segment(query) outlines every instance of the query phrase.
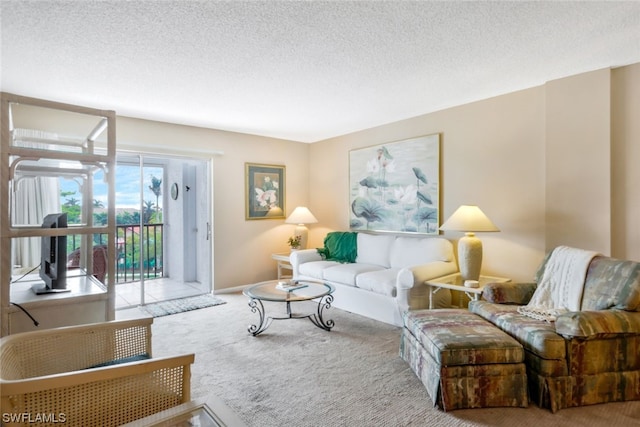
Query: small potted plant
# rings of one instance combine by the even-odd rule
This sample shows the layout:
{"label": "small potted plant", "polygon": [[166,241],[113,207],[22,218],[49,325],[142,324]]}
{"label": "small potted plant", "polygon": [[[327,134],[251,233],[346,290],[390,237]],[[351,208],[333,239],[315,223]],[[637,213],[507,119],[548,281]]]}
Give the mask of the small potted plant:
{"label": "small potted plant", "polygon": [[294,251],[299,249],[301,244],[301,237],[300,235],[297,235],[289,237],[288,242],[289,245],[291,249],[291,251]]}

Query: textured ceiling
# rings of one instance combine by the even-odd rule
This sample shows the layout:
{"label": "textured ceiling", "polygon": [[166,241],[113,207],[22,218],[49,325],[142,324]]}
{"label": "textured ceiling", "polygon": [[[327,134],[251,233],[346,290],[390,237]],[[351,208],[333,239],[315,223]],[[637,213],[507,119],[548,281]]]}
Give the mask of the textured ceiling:
{"label": "textured ceiling", "polygon": [[316,1],[52,1],[1,1],[1,90],[18,94],[114,110],[121,115],[311,142],[542,84],[550,80],[589,71],[640,62],[640,2],[550,2]]}

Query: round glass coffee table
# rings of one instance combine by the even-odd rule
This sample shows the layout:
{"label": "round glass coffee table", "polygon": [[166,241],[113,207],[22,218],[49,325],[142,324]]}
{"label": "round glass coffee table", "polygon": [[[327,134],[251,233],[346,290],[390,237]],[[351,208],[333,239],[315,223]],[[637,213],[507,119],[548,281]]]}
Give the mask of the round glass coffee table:
{"label": "round glass coffee table", "polygon": [[[332,294],[335,289],[332,285],[322,282],[309,280],[281,281],[276,280],[258,283],[244,290],[243,294],[250,298],[249,304],[252,312],[259,314],[259,324],[250,326],[248,330],[254,337],[268,328],[273,320],[296,319],[308,318],[314,325],[329,332],[335,324],[333,320],[325,320],[323,316],[324,310],[330,308],[333,298]],[[266,316],[263,301],[282,302],[286,304],[286,316]],[[291,302],[300,302],[317,300],[317,307],[315,312],[299,314],[291,312]],[[295,282],[296,287],[283,290],[281,284],[291,284]]]}

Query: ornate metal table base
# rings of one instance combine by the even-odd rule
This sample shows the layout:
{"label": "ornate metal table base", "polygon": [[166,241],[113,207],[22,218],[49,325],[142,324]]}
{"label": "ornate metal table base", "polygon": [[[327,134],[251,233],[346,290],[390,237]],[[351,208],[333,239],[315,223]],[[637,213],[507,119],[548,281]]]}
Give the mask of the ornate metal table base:
{"label": "ornate metal table base", "polygon": [[316,313],[304,314],[294,314],[291,310],[291,301],[286,301],[287,316],[278,317],[266,316],[264,306],[261,300],[252,298],[248,304],[253,313],[258,313],[259,317],[259,325],[249,325],[248,332],[255,336],[267,329],[273,320],[298,319],[308,318],[315,326],[324,330],[329,331],[335,326],[334,320],[325,320],[323,317],[324,310],[330,308],[333,300],[333,296],[329,294],[322,297],[318,303]]}

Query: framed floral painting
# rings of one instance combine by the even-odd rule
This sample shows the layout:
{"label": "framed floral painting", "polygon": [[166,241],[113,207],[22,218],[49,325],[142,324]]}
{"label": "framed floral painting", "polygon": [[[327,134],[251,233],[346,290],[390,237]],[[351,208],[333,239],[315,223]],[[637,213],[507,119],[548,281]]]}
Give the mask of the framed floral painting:
{"label": "framed floral painting", "polygon": [[284,219],[286,210],[285,207],[285,166],[260,164],[245,163],[245,216],[247,220],[264,219]]}
{"label": "framed floral painting", "polygon": [[434,134],[349,151],[350,179],[350,228],[354,230],[430,234],[439,234],[440,134]]}

